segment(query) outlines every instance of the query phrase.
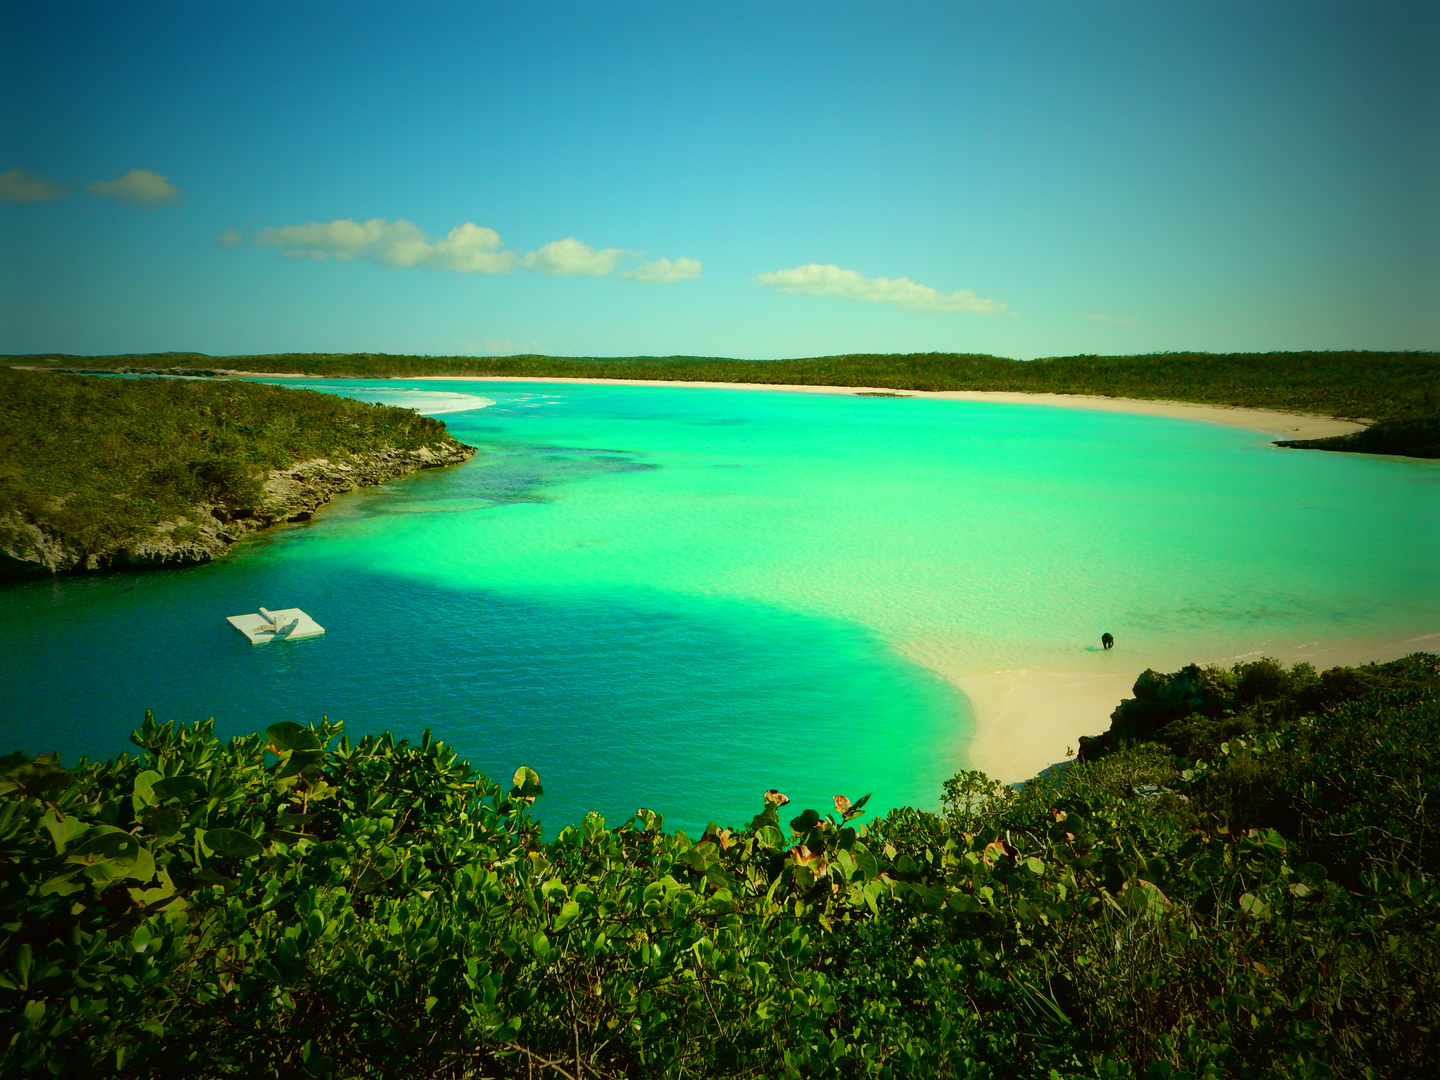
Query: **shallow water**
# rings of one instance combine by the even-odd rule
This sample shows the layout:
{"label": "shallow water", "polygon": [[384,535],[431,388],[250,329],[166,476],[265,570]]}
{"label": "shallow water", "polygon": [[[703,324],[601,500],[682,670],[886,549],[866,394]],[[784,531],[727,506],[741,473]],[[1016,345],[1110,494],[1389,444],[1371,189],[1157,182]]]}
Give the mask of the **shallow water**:
{"label": "shallow water", "polygon": [[[685,829],[748,817],[770,786],[809,806],[874,789],[877,805],[937,805],[940,782],[962,765],[972,721],[964,695],[909,656],[943,656],[948,667],[1083,662],[1106,629],[1134,652],[1210,658],[1327,639],[1428,633],[1440,628],[1440,468],[1425,462],[1274,450],[1258,432],[1190,421],[991,403],[633,386],[442,382],[347,383],[306,380],[304,386],[440,412],[456,436],[483,449],[472,462],[344,497],[314,519],[245,542],[235,556],[205,567],[113,577],[32,582],[0,588],[0,666],[7,744],[103,756],[120,750],[145,709],[184,720],[214,715],[222,733],[250,732],[279,719],[343,718],[352,734],[387,728],[415,737],[426,726],[492,776],[533,765],[548,789],[537,808],[551,828],[593,808],[618,821],[644,804]],[[260,607],[301,606],[328,629],[323,639],[249,647],[222,619]]]}

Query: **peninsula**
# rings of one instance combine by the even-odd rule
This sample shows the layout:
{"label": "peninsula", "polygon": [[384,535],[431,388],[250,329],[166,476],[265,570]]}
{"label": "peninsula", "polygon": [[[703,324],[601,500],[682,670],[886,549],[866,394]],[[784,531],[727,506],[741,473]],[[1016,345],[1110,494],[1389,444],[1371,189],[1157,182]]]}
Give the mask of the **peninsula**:
{"label": "peninsula", "polygon": [[208,562],[248,533],[282,522],[305,520],[337,494],[411,473],[464,461],[476,452],[450,436],[442,423],[406,409],[368,404],[327,394],[255,384],[172,379],[112,379],[0,368],[0,573],[81,571]]}

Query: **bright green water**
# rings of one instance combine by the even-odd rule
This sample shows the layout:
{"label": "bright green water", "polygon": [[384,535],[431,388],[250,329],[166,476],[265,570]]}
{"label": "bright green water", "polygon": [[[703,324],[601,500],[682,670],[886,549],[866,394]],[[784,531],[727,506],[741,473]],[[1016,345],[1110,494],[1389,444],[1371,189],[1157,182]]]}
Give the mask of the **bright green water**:
{"label": "bright green water", "polygon": [[[247,541],[235,558],[185,571],[13,584],[0,591],[0,669],[8,744],[94,755],[118,751],[145,708],[182,720],[214,715],[222,732],[252,731],[278,719],[343,718],[353,734],[387,727],[412,737],[428,726],[492,776],[532,764],[548,789],[538,809],[552,827],[593,808],[616,820],[648,805],[682,828],[749,817],[765,788],[778,787],[806,806],[874,789],[877,803],[936,806],[940,782],[961,765],[972,721],[964,696],[910,656],[939,657],[942,669],[1084,661],[1107,629],[1133,654],[1212,658],[1338,638],[1392,637],[1440,631],[1440,468],[1428,463],[1274,450],[1260,433],[1193,422],[1033,406],[645,386],[443,383],[315,383],[304,385],[441,412],[455,435],[483,448],[472,462],[342,498],[312,522]],[[248,647],[222,618],[260,607],[301,606],[328,629],[321,640]]]}

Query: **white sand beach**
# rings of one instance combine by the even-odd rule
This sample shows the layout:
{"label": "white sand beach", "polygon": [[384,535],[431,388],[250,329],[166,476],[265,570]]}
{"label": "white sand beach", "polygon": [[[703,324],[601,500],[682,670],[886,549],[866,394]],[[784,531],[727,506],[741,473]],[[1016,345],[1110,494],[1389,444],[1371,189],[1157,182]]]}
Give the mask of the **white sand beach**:
{"label": "white sand beach", "polygon": [[932,654],[915,658],[945,677],[966,695],[974,711],[976,730],[966,752],[971,766],[1007,783],[1026,779],[1078,749],[1080,735],[1099,735],[1109,728],[1109,716],[1122,699],[1132,697],[1134,680],[1148,667],[1169,673],[1191,662],[1225,668],[1268,655],[1288,666],[1306,661],[1318,669],[1383,662],[1421,651],[1440,651],[1440,632],[1415,636],[1331,641],[1264,649],[1252,653],[1224,656],[1163,657],[1127,654],[1122,640],[1110,652],[1082,654],[1075,662],[1051,666],[1002,670],[947,665]]}
{"label": "white sand beach", "polygon": [[422,376],[415,379],[456,382],[517,383],[568,383],[610,385],[655,385],[685,388],[796,392],[801,393],[898,396],[1078,408],[1204,421],[1254,429],[1285,439],[1313,439],[1353,433],[1367,427],[1365,423],[1315,415],[1263,409],[1197,404],[1174,401],[1066,394],[969,391],[917,391],[875,387],[848,387],[784,384],[557,377],[474,376]]}
{"label": "white sand beach", "polygon": [[[756,383],[565,377],[431,375],[398,377],[395,381],[429,381],[499,383],[565,383],[611,385],[653,385],[683,388],[795,392],[799,393],[917,397],[1076,408],[1196,420],[1254,429],[1282,439],[1314,439],[1349,434],[1364,429],[1368,423],[1316,415],[1274,410],[1145,399],[1116,398],[1094,395],[974,391],[919,391],[888,388]],[[226,377],[310,380],[348,378],[343,375],[330,376],[302,373],[225,370]],[[17,366],[16,370],[47,370],[39,365]]]}

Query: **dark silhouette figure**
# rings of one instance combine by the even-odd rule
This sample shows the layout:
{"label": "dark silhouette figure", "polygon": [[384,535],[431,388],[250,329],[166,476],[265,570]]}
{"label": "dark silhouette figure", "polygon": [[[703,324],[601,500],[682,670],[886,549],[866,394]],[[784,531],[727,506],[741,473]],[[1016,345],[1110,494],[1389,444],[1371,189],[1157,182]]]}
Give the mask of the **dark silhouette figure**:
{"label": "dark silhouette figure", "polygon": [[1110,633],[1106,632],[1101,636],[1102,645],[1105,650],[1108,650],[1112,648],[1114,644],[1114,638]]}

